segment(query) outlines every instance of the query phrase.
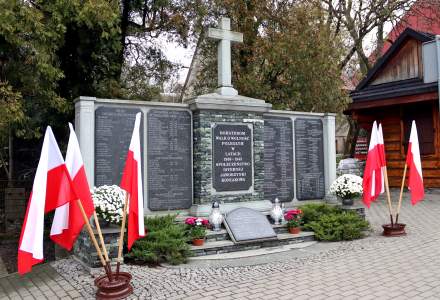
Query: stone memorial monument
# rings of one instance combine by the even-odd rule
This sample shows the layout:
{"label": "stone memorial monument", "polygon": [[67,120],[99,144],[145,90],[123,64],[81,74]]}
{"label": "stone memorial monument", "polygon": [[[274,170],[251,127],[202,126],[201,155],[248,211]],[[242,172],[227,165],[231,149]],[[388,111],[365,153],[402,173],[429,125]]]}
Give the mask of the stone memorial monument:
{"label": "stone memorial monument", "polygon": [[271,110],[272,105],[263,100],[240,96],[231,81],[231,42],[243,42],[242,34],[230,30],[230,20],[222,17],[219,28],[209,28],[207,36],[218,42],[218,87],[215,92],[190,98],[181,104],[79,97],[75,103],[75,123],[90,185],[119,184],[136,112],[142,112],[141,136],[144,189],[144,205],[146,214],[171,211],[186,211],[193,216],[208,216],[213,202],[217,200],[223,213],[242,207],[250,208],[261,213],[268,214],[276,197],[288,207],[297,205],[300,201],[324,199],[336,174],[335,133],[335,114],[329,114]]}

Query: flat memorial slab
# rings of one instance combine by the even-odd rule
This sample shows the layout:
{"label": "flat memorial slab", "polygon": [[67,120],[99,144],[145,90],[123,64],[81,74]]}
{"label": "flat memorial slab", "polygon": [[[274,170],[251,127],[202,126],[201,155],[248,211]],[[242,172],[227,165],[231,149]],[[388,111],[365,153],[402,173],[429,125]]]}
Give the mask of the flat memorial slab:
{"label": "flat memorial slab", "polygon": [[248,208],[242,207],[233,210],[226,215],[224,222],[226,228],[231,238],[234,243],[243,243],[256,241],[277,239],[277,236],[272,226],[265,215],[255,210]]}

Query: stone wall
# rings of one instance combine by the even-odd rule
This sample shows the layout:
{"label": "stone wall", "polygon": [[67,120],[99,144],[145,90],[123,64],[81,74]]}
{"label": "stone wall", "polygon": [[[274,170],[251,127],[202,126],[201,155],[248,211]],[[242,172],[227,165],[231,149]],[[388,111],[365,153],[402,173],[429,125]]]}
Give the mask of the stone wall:
{"label": "stone wall", "polygon": [[[73,252],[76,257],[82,262],[86,265],[90,267],[100,267],[101,265],[97,252],[88,234],[85,229],[81,233],[74,245]],[[102,228],[103,237],[110,260],[114,261],[117,257],[118,249],[118,240],[120,233],[120,227],[110,227],[108,228]],[[96,231],[94,229],[95,237],[99,244],[99,237]]]}
{"label": "stone wall", "polygon": [[[200,110],[193,113],[193,138],[194,186],[194,204],[200,204],[211,203],[215,200],[227,203],[264,200],[263,185],[264,187],[264,140],[263,142],[264,127],[263,114],[259,113],[206,110]],[[212,187],[212,131],[211,126],[216,123],[247,123],[253,125],[253,149],[254,171],[254,178],[253,183],[254,189],[253,193],[229,195],[216,195],[211,193]]]}

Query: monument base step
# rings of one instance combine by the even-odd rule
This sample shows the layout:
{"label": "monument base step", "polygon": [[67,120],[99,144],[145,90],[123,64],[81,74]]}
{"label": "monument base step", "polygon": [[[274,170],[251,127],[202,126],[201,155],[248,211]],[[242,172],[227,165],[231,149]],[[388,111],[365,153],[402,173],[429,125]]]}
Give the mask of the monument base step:
{"label": "monument base step", "polygon": [[[265,248],[275,247],[279,246],[295,244],[314,241],[314,232],[302,232],[298,234],[282,233],[277,233],[277,240],[256,241],[247,243],[236,244],[229,240],[216,240],[208,239],[203,246],[191,246],[190,253],[191,251],[190,257],[200,257],[204,256],[217,255],[227,253],[242,251],[255,250]],[[225,230],[225,234],[228,235],[226,231]]]}
{"label": "monument base step", "polygon": [[[217,241],[231,240],[228,233],[226,229],[221,229],[220,231],[216,231],[208,230],[206,236],[205,240],[206,242]],[[282,224],[280,225],[272,225],[272,226],[274,230],[277,234],[287,233],[288,231],[286,225]]]}
{"label": "monument base step", "polygon": [[262,248],[254,250],[249,250],[232,252],[228,253],[207,255],[203,256],[190,257],[189,259],[190,261],[205,260],[220,260],[237,259],[251,257],[259,256],[278,253],[284,252],[296,249],[303,249],[314,245],[318,242],[314,241],[309,241],[307,242],[297,243],[266,248]]}

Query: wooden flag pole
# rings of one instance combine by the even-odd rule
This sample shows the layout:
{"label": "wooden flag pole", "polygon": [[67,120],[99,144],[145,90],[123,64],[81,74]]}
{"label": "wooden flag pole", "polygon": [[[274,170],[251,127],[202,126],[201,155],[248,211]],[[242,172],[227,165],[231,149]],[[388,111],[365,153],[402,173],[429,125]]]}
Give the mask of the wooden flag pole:
{"label": "wooden flag pole", "polygon": [[98,244],[90,224],[89,220],[80,200],[78,199],[77,201],[83,217],[87,230],[92,241],[96,249],[102,265],[106,272],[108,277],[110,278],[110,274],[108,272],[104,258],[100,248]]}
{"label": "wooden flag pole", "polygon": [[120,237],[118,245],[118,254],[117,261],[116,276],[120,275],[119,274],[120,265],[122,258],[123,242],[125,230],[126,216],[128,203],[129,197],[129,195],[126,191],[125,201],[123,209],[123,213],[122,220],[121,228]]}
{"label": "wooden flag pole", "polygon": [[[94,215],[95,225],[98,232],[98,237],[99,235],[100,242],[104,256],[106,263],[106,267],[109,275],[110,274],[112,273],[111,268],[110,261],[106,247],[104,241],[102,233],[98,219],[96,212],[97,211],[94,211]],[[112,279],[113,278],[109,277],[109,280],[112,281]]]}
{"label": "wooden flag pole", "polygon": [[[389,212],[390,216],[391,226],[393,226],[393,219],[392,206],[390,192],[389,187],[389,183],[387,171],[387,167],[385,165],[384,169],[385,181],[385,187],[387,196],[387,200]],[[396,222],[397,224],[397,221]]]}
{"label": "wooden flag pole", "polygon": [[396,214],[396,222],[394,223],[398,224],[398,220],[401,207],[402,202],[403,192],[406,177],[407,169],[407,165],[405,162],[405,165],[403,175],[401,187],[399,199],[398,206]]}

